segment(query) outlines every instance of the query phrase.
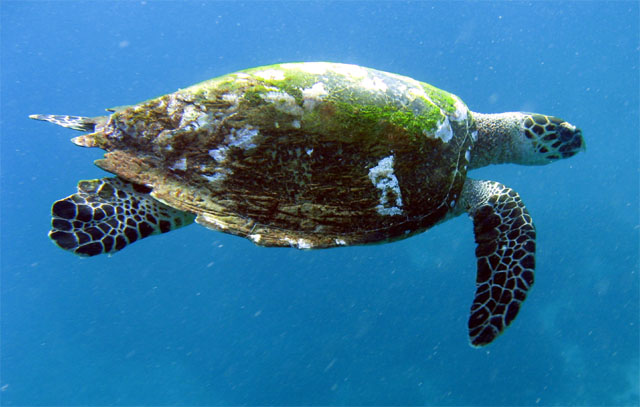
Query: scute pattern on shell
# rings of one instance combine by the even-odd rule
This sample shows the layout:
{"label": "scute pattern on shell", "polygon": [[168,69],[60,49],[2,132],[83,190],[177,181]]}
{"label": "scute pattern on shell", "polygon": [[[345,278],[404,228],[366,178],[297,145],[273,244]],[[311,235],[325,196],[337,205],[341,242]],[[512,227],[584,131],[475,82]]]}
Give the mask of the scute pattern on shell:
{"label": "scute pattern on shell", "polygon": [[[109,153],[97,165],[128,180],[153,187],[153,196],[172,207],[198,215],[197,222],[211,228],[251,238],[257,244],[272,246],[325,247],[375,242],[403,238],[422,231],[442,220],[458,198],[466,176],[469,149],[472,145],[473,119],[462,102],[455,96],[413,79],[352,65],[324,63],[299,63],[257,68],[217,78],[114,113],[102,131],[85,137]],[[387,179],[397,181],[397,193],[393,196],[377,187],[368,174],[383,158],[393,156],[393,172]],[[387,211],[380,211],[381,198],[395,203],[397,194],[403,204]]]}

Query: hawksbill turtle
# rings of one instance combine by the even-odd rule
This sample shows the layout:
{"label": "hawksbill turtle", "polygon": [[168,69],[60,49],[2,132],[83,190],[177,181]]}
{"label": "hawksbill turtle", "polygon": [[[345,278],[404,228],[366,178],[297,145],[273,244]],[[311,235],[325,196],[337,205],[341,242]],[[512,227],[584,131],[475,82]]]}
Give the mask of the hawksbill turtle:
{"label": "hawksbill turtle", "polygon": [[105,149],[105,158],[94,163],[117,177],[79,181],[76,193],[53,204],[50,238],[60,247],[83,257],[115,252],[142,238],[196,223],[211,229],[245,237],[259,245],[310,249],[386,242],[407,238],[466,212],[473,219],[477,262],[476,290],[468,325],[471,346],[490,344],[514,319],[534,281],[536,234],[532,219],[517,192],[497,182],[467,178],[467,171],[491,164],[510,163],[541,165],[574,155],[585,147],[581,131],[564,120],[548,115],[516,112],[489,114],[472,113],[457,96],[408,77],[353,65],[317,62],[279,64],[232,73],[135,105],[109,110],[110,115],[95,117],[43,115],[29,117],[89,133],[72,139],[75,145]]}

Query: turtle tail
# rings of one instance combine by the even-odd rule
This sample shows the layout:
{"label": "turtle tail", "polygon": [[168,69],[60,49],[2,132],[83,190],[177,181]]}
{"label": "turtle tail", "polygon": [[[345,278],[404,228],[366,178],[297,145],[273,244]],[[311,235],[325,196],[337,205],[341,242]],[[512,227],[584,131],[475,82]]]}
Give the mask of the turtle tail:
{"label": "turtle tail", "polygon": [[89,117],[62,115],[30,115],[29,118],[37,120],[46,121],[66,128],[70,128],[74,130],[83,131],[94,132],[97,125],[106,122],[107,116]]}
{"label": "turtle tail", "polygon": [[192,223],[194,219],[193,215],[170,207],[152,198],[150,188],[114,177],[100,179],[79,181],[77,188],[77,193],[55,202],[52,207],[52,227],[49,236],[59,247],[80,256],[92,256],[105,253],[111,254],[138,240],[155,234],[164,233]]}

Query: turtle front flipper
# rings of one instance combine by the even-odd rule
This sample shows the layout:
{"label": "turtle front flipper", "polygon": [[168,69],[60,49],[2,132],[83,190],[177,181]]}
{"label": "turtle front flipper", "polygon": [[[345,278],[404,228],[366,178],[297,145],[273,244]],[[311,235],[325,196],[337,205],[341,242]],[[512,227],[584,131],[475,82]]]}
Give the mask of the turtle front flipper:
{"label": "turtle front flipper", "polygon": [[476,292],[468,324],[471,346],[483,346],[493,341],[515,318],[534,281],[536,232],[531,217],[517,193],[511,189],[497,182],[467,179],[463,188],[461,203],[473,219],[476,247],[477,267]]}
{"label": "turtle front flipper", "polygon": [[114,177],[100,179],[79,181],[77,188],[78,192],[70,196],[55,202],[52,207],[52,229],[48,235],[58,246],[80,256],[92,256],[104,253],[115,253],[131,243],[154,234],[164,233],[192,223],[194,219],[194,215],[171,208],[148,195],[152,189]]}

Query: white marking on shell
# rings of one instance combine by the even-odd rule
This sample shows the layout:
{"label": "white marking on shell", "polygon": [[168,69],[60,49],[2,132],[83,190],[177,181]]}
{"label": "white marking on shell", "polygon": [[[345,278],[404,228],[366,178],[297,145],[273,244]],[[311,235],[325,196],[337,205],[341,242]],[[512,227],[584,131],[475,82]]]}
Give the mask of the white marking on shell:
{"label": "white marking on shell", "polygon": [[335,239],[335,243],[338,245],[346,245],[346,241],[342,239]]}
{"label": "white marking on shell", "polygon": [[221,146],[215,149],[208,150],[208,154],[217,162],[221,162],[225,160],[229,150],[229,147],[235,147],[247,150],[257,147],[255,140],[259,134],[259,130],[248,127],[244,127],[239,129],[232,128],[230,133],[225,137],[226,146]]}
{"label": "white marking on shell", "polygon": [[419,97],[426,98],[428,99],[427,95],[422,87],[413,87],[415,88],[410,88],[407,90],[407,94],[411,96],[411,100],[414,100]]}
{"label": "white marking on shell", "polygon": [[255,243],[259,243],[261,239],[261,235],[259,234],[252,234],[248,237]]}
{"label": "white marking on shell", "polygon": [[199,128],[206,127],[210,126],[211,122],[210,122],[208,114],[204,113],[202,113],[197,119],[195,122],[196,128]]}
{"label": "white marking on shell", "polygon": [[366,89],[373,91],[381,92],[385,92],[388,88],[388,87],[380,78],[374,77],[367,77],[360,82],[360,85]]}
{"label": "white marking on shell", "polygon": [[308,73],[313,74],[320,75],[324,73],[331,68],[331,64],[322,62],[310,62],[308,63],[289,63],[281,64],[280,67],[286,70],[290,69],[293,70],[297,70]]}
{"label": "white marking on shell", "polygon": [[174,170],[180,170],[185,171],[187,168],[187,161],[185,157],[184,157],[179,160],[175,161],[173,165],[169,167],[169,169]]}
{"label": "white marking on shell", "polygon": [[456,96],[452,95],[455,101],[454,105],[456,109],[456,110],[452,115],[452,120],[457,121],[455,122],[463,121],[467,120],[468,114],[468,109],[464,103]]}
{"label": "white marking on shell", "polygon": [[254,129],[247,127],[243,127],[239,129],[232,128],[231,133],[227,135],[228,145],[238,147],[246,150],[247,149],[255,148],[257,146],[254,142],[256,137],[259,133],[258,129]]}
{"label": "white marking on shell", "polygon": [[202,177],[206,179],[210,182],[214,183],[223,181],[226,177],[227,176],[223,173],[219,172],[212,175],[208,175],[202,174]]}
{"label": "white marking on shell", "polygon": [[450,141],[453,136],[453,131],[450,124],[448,116],[445,116],[444,122],[438,122],[438,127],[435,133],[435,137],[442,139],[446,143]]}
{"label": "white marking on shell", "polygon": [[[376,166],[370,169],[368,175],[375,187],[380,190],[381,194],[380,199],[380,204],[376,206],[376,210],[383,215],[398,215],[402,213],[401,207],[403,205],[399,186],[397,178],[394,173],[393,165],[395,156],[391,155],[380,160]],[[393,198],[395,194],[395,202],[391,201]]]}
{"label": "white marking on shell", "polygon": [[114,136],[110,136],[116,139],[122,139],[124,133],[125,134],[132,138],[137,138],[138,135],[134,126],[129,126],[128,124],[121,122],[117,122],[117,129],[120,131],[114,132]]}
{"label": "white marking on shell", "polygon": [[199,110],[196,106],[190,104],[185,106],[181,119],[179,126],[179,128],[189,128],[193,130],[205,127],[211,127],[211,122],[208,114]]}
{"label": "white marking on shell", "polygon": [[390,216],[395,215],[400,215],[402,214],[402,210],[397,207],[395,207],[387,208],[382,205],[378,205],[377,204],[376,209],[381,215],[386,215]]}
{"label": "white marking on shell", "polygon": [[297,243],[297,247],[300,249],[309,249],[313,247],[311,243],[311,242],[308,241],[304,239],[298,239]]}
{"label": "white marking on shell", "polygon": [[237,94],[233,93],[227,93],[222,95],[222,99],[227,102],[237,105],[239,101],[239,97]]}
{"label": "white marking on shell", "polygon": [[223,147],[219,147],[221,148],[209,150],[208,153],[215,161],[220,162],[221,162],[225,160],[228,149],[229,148]]}
{"label": "white marking on shell", "polygon": [[303,109],[299,106],[298,106],[294,97],[285,92],[277,91],[270,91],[260,96],[266,101],[274,104],[276,109],[282,112],[296,116],[301,116],[303,113]]}
{"label": "white marking on shell", "polygon": [[202,214],[198,216],[202,216],[206,222],[215,226],[220,229],[227,229],[228,227],[217,219],[211,216],[204,214]]}
{"label": "white marking on shell", "polygon": [[368,73],[367,69],[356,65],[346,64],[331,64],[334,72],[349,77],[353,79],[361,79],[367,77]]}
{"label": "white marking on shell", "polygon": [[[403,83],[399,82],[398,81],[392,89],[393,95],[398,98],[403,96],[407,94],[407,92],[408,86]],[[414,96],[409,100],[414,100],[415,98],[415,94]]]}
{"label": "white marking on shell", "polygon": [[282,240],[286,241],[290,246],[295,247],[301,249],[309,249],[313,247],[311,243],[311,242],[301,238],[297,240],[292,239],[288,237],[282,238]]}
{"label": "white marking on shell", "polygon": [[191,105],[193,104],[189,104],[184,107],[181,120],[179,127],[184,127],[187,123],[195,120],[199,117],[200,113],[196,107],[197,106]]}
{"label": "white marking on shell", "polygon": [[302,90],[303,100],[303,107],[307,110],[313,110],[317,104],[321,102],[325,97],[328,93],[325,88],[323,82],[318,82],[311,87]]}
{"label": "white marking on shell", "polygon": [[[157,99],[156,109],[161,109],[166,107],[166,100],[163,99],[165,98],[161,98]],[[114,108],[115,111],[117,111],[120,109],[118,108]]]}
{"label": "white marking on shell", "polygon": [[174,114],[178,108],[180,104],[175,95],[176,94],[168,95],[169,101],[167,104],[167,114],[170,116]]}
{"label": "white marking on shell", "polygon": [[328,93],[326,90],[323,82],[316,82],[312,87],[304,89],[302,91],[303,98],[321,99],[325,97]]}
{"label": "white marking on shell", "polygon": [[261,78],[267,80],[284,80],[285,78],[284,73],[282,70],[272,69],[267,69],[267,70],[255,72],[252,73],[253,75]]}

